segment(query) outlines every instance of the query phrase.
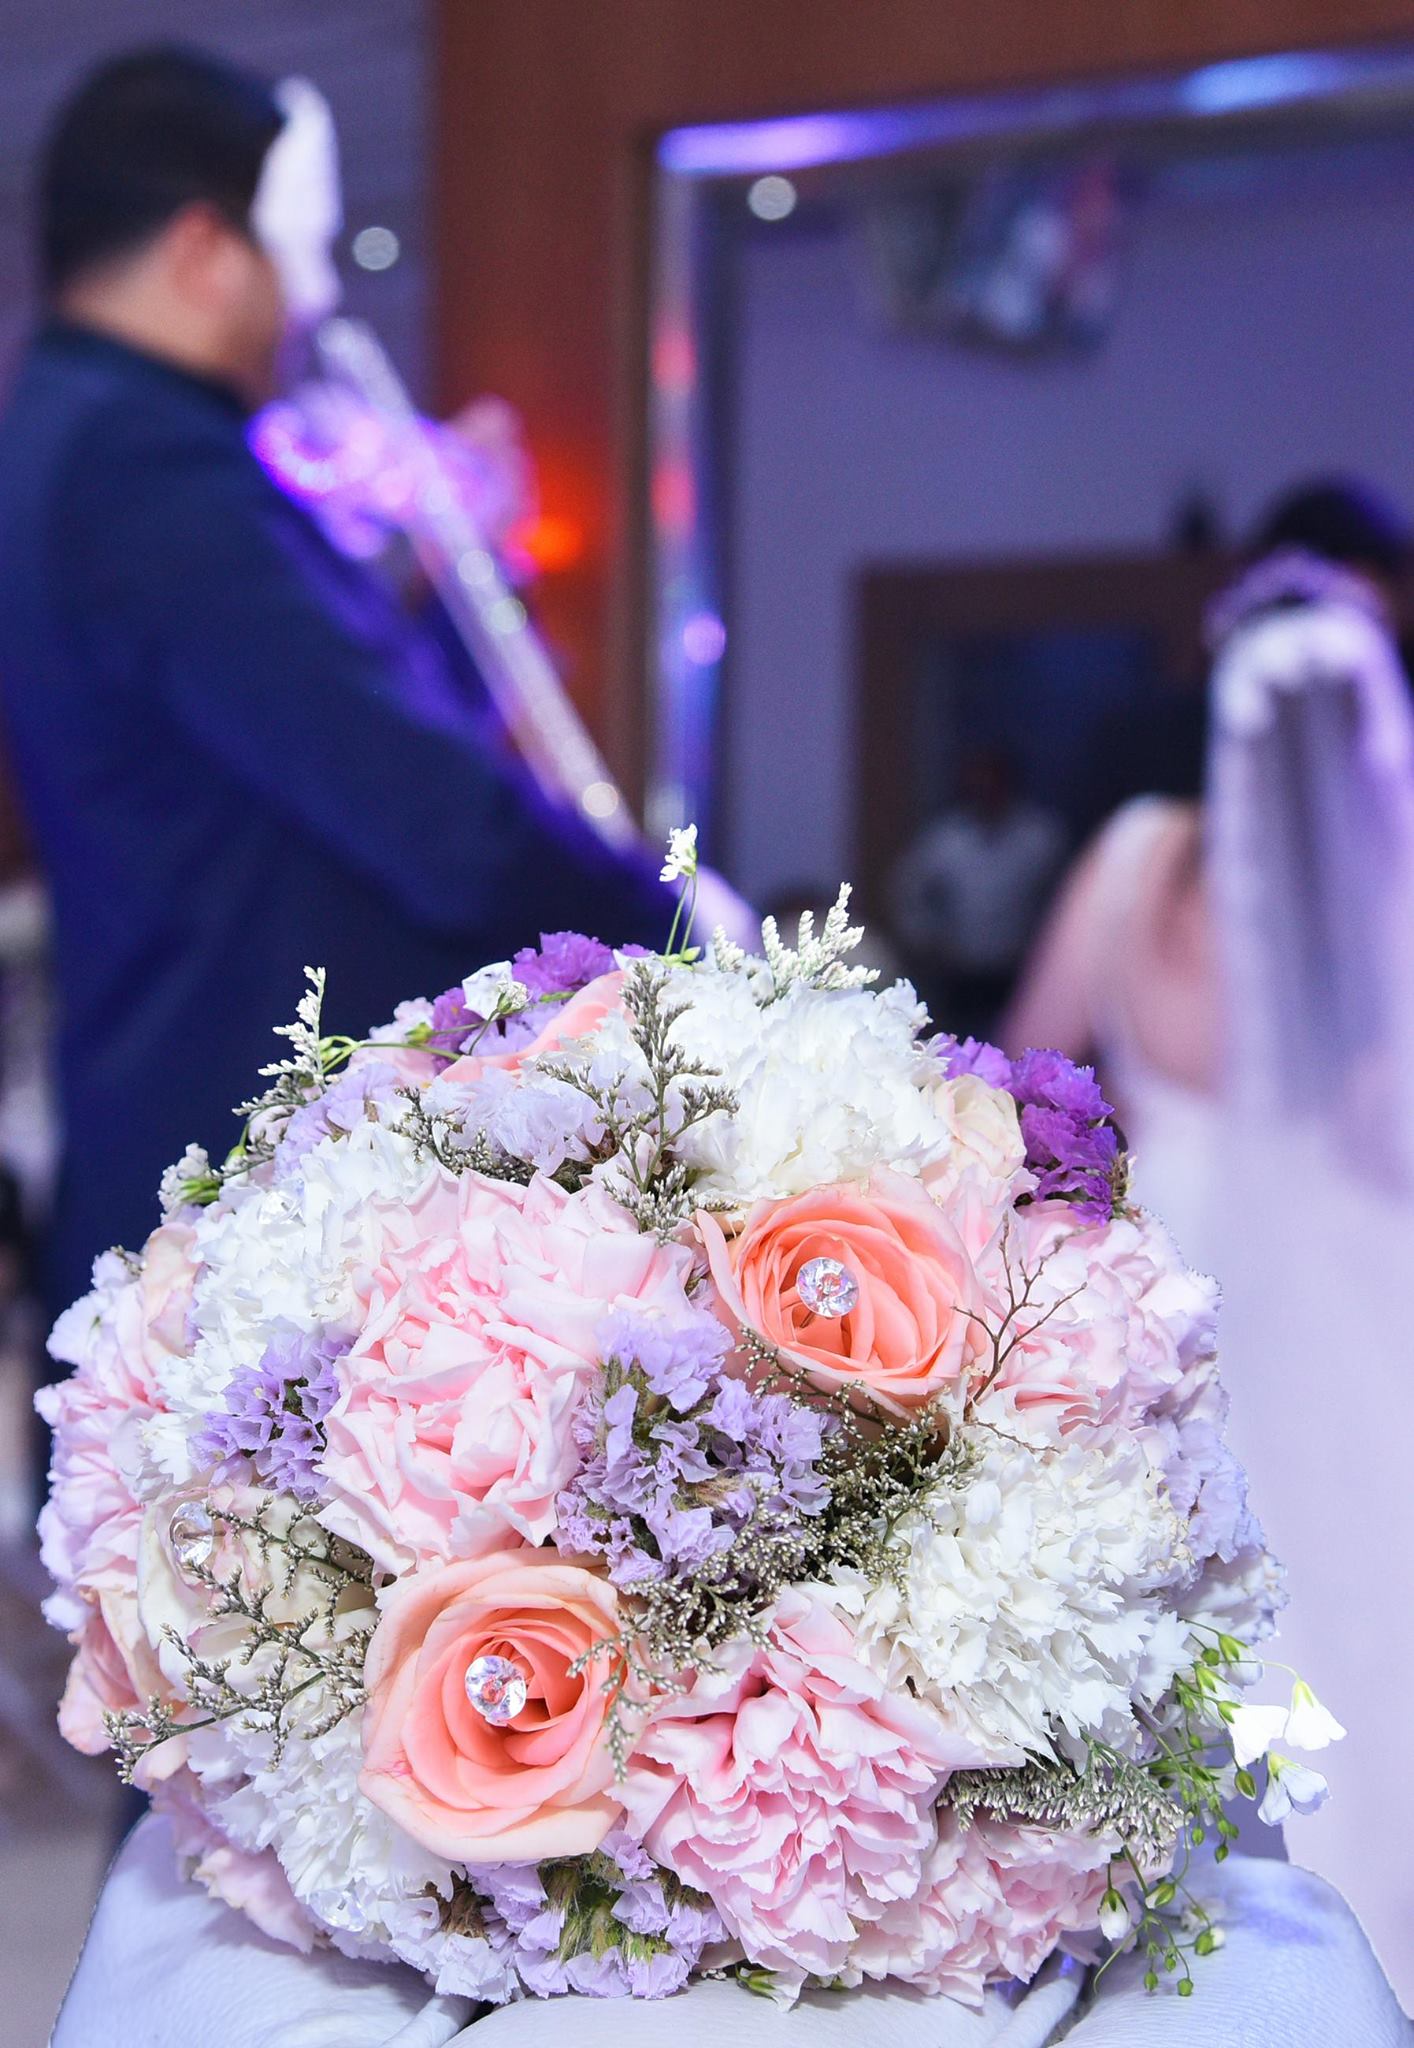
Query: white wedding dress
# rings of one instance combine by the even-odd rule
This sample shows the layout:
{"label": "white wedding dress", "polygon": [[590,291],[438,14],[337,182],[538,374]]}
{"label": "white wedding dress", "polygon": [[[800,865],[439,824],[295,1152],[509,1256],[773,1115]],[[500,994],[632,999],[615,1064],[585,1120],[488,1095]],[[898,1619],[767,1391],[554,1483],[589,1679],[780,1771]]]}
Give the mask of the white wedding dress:
{"label": "white wedding dress", "polygon": [[[1306,623],[1285,613],[1243,645],[1240,673],[1215,676],[1215,783],[1210,783],[1205,852],[1207,891],[1228,993],[1245,1007],[1224,1021],[1227,1085],[1209,1094],[1174,1080],[1147,1059],[1125,997],[1142,945],[1144,885],[1177,822],[1174,805],[1142,798],[1111,821],[1095,864],[1091,953],[1097,1047],[1135,1158],[1136,1195],[1168,1224],[1192,1264],[1217,1276],[1224,1292],[1220,1347],[1232,1408],[1229,1438],[1249,1471],[1252,1503],[1287,1571],[1290,1600],[1272,1656],[1292,1665],[1345,1725],[1348,1738],[1314,1760],[1330,1779],[1330,1803],[1287,1829],[1290,1857],[1333,1882],[1357,1911],[1407,2009],[1414,2010],[1414,1776],[1407,1749],[1414,1703],[1414,1188],[1403,1156],[1414,1074],[1405,1057],[1414,996],[1405,950],[1379,951],[1384,910],[1414,939],[1414,743],[1403,679],[1361,673],[1349,718],[1351,677]],[[1316,810],[1343,814],[1337,831],[1313,817],[1310,778],[1292,800],[1292,731],[1259,774],[1252,764],[1274,733],[1251,719],[1253,662],[1269,697],[1284,688],[1287,728],[1326,681],[1346,690],[1339,732],[1326,720],[1314,737],[1324,781]],[[1296,952],[1295,925],[1315,915],[1326,838],[1333,840],[1331,921],[1317,943],[1342,958],[1294,979],[1263,953]],[[1377,1032],[1340,1039],[1340,1011],[1381,1019]],[[1270,1077],[1290,1057],[1300,1083],[1284,1098]],[[1292,878],[1272,870],[1307,862],[1297,894],[1280,895]],[[1354,818],[1370,834],[1362,856],[1348,842]],[[1223,703],[1236,695],[1236,729],[1223,733]],[[1351,666],[1368,659],[1353,628]],[[1263,1697],[1281,1698],[1283,1679],[1274,1674]],[[1364,1091],[1360,1075],[1378,1071],[1380,1087]],[[1371,1096],[1379,1128],[1365,1127]]]}

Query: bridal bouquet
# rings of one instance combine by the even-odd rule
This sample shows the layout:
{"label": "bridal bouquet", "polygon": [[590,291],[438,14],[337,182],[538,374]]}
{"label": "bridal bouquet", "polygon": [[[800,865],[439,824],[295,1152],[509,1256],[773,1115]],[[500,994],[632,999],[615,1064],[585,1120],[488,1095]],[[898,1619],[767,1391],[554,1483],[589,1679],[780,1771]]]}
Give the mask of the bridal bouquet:
{"label": "bridal bouquet", "polygon": [[[163,1219],[140,1253],[108,1252],[50,1344],[73,1374],[40,1397],[56,1441],[43,1553],[58,1586],[48,1611],[76,1646],[60,1723],[81,1750],[108,1748],[170,1820],[189,1873],[278,1939],[412,1964],[443,1990],[492,2001],[565,1992],[659,1996],[710,1970],[776,1996],[888,1978],[976,2003],[988,1982],[1029,1978],[1053,1949],[1142,1943],[1152,1977],[1191,1990],[1190,1959],[1221,1939],[1183,1881],[1192,1843],[1226,1849],[1235,1789],[1275,1816],[1317,1797],[1321,1781],[1272,1742],[1318,1744],[1337,1729],[1303,1687],[1277,1711],[1243,1701],[1278,1600],[1276,1575],[1224,1439],[1211,1283],[1188,1272],[1159,1223],[1130,1204],[1124,1145],[1092,1076],[1061,1059],[933,1038],[910,988],[870,989],[842,899],[817,935],[808,918],[791,948],[768,922],[759,958],[726,942],[636,956],[560,933],[353,1042],[323,1035],[317,975],[234,1152],[218,1167],[192,1149],[163,1181]],[[671,863],[691,895],[692,845],[680,834]]]}

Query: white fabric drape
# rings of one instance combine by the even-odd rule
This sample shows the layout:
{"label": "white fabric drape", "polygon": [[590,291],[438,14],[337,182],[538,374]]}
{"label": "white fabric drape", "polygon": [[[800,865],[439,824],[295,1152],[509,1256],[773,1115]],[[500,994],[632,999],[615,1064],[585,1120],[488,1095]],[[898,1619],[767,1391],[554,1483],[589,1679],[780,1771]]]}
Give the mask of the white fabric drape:
{"label": "white fabric drape", "polygon": [[280,1949],[178,1874],[167,1824],[151,1817],[137,1827],[110,1873],[51,2048],[450,2048],[724,2048],[1008,2048],[1039,2048],[1064,2036],[1067,2048],[1323,2048],[1410,2048],[1410,2032],[1355,1920],[1327,1885],[1288,1865],[1236,1858],[1199,1887],[1227,1916],[1226,1946],[1199,1965],[1196,1997],[1146,1994],[1135,1958],[1105,1974],[1093,2003],[1076,2017],[1082,1975],[1068,1968],[1049,1973],[1013,2006],[995,1997],[982,2015],[900,1990],[811,1998],[785,2013],[729,1984],[706,1983],[665,2004],[567,1999],[517,2005],[476,2017],[463,2001],[433,1998],[411,1971]]}
{"label": "white fabric drape", "polygon": [[1250,587],[1248,615],[1238,613],[1219,652],[1212,683],[1213,733],[1207,800],[1208,870],[1228,1021],[1223,1097],[1238,1141],[1261,1148],[1255,1167],[1266,1189],[1272,1144],[1300,1142],[1308,1153],[1395,1195],[1414,1192],[1414,710],[1394,642],[1364,586],[1300,555],[1269,561],[1224,601],[1231,614]]}

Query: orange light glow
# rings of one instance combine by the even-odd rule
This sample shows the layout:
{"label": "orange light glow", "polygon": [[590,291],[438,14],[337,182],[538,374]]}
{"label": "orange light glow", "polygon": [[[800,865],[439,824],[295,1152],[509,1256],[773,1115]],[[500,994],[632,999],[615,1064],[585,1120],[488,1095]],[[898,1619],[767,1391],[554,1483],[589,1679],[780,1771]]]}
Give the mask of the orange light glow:
{"label": "orange light glow", "polygon": [[584,529],[579,521],[566,516],[542,512],[532,519],[521,522],[512,531],[509,538],[511,549],[529,558],[539,574],[548,575],[574,568],[583,558],[585,551]]}

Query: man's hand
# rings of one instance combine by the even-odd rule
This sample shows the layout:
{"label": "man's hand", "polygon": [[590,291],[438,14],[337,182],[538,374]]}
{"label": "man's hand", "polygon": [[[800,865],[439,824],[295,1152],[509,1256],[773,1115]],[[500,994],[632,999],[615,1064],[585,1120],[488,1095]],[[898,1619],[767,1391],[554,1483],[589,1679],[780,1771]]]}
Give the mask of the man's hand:
{"label": "man's hand", "polygon": [[467,480],[471,500],[469,508],[486,543],[503,551],[514,530],[528,525],[536,518],[538,503],[535,469],[519,412],[505,400],[490,395],[472,400],[445,423],[444,431],[458,442],[467,455]]}

